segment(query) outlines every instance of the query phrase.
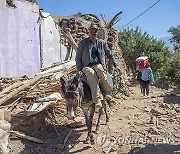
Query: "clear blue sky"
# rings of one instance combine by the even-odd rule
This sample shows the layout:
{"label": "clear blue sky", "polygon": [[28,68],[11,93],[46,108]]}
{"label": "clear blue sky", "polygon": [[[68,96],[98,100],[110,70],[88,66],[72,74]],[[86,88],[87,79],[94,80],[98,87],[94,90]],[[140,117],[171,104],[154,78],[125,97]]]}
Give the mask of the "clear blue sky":
{"label": "clear blue sky", "polygon": [[[86,14],[91,13],[89,14],[94,14],[100,17],[100,13],[106,16],[108,22],[114,15],[120,11],[122,11],[121,17],[120,21],[113,27],[118,30],[129,22],[135,18],[159,0],[36,0],[40,8],[41,8],[45,11],[51,13],[49,14],[60,16],[64,16],[73,15],[79,12]],[[138,26],[143,32],[148,32],[152,36],[157,39],[171,35],[167,32],[170,27],[175,27],[180,24],[180,0],[160,0],[160,2],[153,7],[133,22],[126,27],[135,28]]]}

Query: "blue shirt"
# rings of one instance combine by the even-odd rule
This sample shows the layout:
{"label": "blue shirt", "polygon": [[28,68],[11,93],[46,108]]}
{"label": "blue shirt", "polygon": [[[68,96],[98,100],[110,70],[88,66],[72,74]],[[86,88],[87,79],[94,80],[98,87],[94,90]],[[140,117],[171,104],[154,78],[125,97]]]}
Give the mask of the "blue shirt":
{"label": "blue shirt", "polygon": [[91,52],[90,62],[89,65],[92,65],[100,63],[99,60],[98,56],[100,55],[98,55],[97,42],[92,43],[94,42],[90,42],[93,44]]}
{"label": "blue shirt", "polygon": [[141,79],[144,81],[152,80],[154,83],[154,79],[152,71],[150,67],[146,68],[141,68],[137,67],[137,70],[141,72],[142,74]]}

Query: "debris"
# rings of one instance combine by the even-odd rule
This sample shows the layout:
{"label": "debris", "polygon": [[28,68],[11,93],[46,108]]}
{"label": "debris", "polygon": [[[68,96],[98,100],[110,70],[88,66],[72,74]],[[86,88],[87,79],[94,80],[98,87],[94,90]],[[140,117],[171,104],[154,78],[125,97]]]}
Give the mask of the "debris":
{"label": "debris", "polygon": [[65,30],[64,32],[62,28],[61,31],[65,38],[68,39],[69,42],[75,51],[77,48],[77,44],[73,38],[70,32],[68,31],[66,34]]}
{"label": "debris", "polygon": [[152,103],[157,103],[158,102],[155,98],[154,100],[153,98]]}
{"label": "debris", "polygon": [[9,117],[8,111],[4,110],[5,109],[0,109],[0,153],[4,154],[8,154],[9,152],[8,146],[9,134],[10,129],[11,125],[8,121],[10,120],[10,115]]}
{"label": "debris", "polygon": [[122,145],[118,151],[119,154],[123,154],[127,153],[131,150],[131,146],[129,145],[123,144],[125,145]]}
{"label": "debris", "polygon": [[180,138],[180,134],[175,134],[173,135],[177,138]]}
{"label": "debris", "polygon": [[152,109],[150,112],[153,114],[151,115],[158,116],[159,116],[167,114],[167,111],[166,111],[162,109],[156,108],[158,109]]}
{"label": "debris", "polygon": [[159,133],[157,129],[152,127],[151,126],[148,130],[148,134],[149,133],[152,135],[159,135]]}
{"label": "debris", "polygon": [[180,113],[180,107],[176,107],[175,110],[177,113]]}
{"label": "debris", "polygon": [[[68,139],[71,134],[73,130],[73,129],[71,129],[64,140],[64,144],[63,142],[64,146],[68,140]],[[74,128],[77,126],[75,124]]]}
{"label": "debris", "polygon": [[14,4],[12,0],[6,0],[6,2],[9,7],[16,8],[16,5]]}
{"label": "debris", "polygon": [[155,124],[155,117],[151,116],[150,119],[149,123],[151,124]]}
{"label": "debris", "polygon": [[6,93],[13,89],[18,87],[22,85],[24,83],[22,81],[18,81],[8,87],[2,90],[4,91],[0,92],[0,98],[2,98],[5,94],[6,96]]}
{"label": "debris", "polygon": [[43,141],[39,139],[26,135],[18,131],[10,131],[11,135],[15,137],[18,137],[32,141],[40,144],[43,144]]}
{"label": "debris", "polygon": [[149,113],[151,110],[152,109],[148,107],[147,106],[144,110]]}
{"label": "debris", "polygon": [[51,105],[55,104],[57,101],[62,99],[61,95],[59,94],[61,93],[54,93],[49,96],[48,97],[39,99],[40,102],[43,102],[41,103],[33,103],[32,107],[27,111],[24,112],[24,115],[29,116],[31,116],[40,112],[47,108]]}
{"label": "debris", "polygon": [[28,87],[36,82],[41,78],[44,76],[41,75],[37,75],[39,76],[36,76],[33,78],[24,82],[22,86],[19,87],[15,90],[6,95],[2,98],[1,97],[0,104],[1,105],[17,94],[21,91]]}

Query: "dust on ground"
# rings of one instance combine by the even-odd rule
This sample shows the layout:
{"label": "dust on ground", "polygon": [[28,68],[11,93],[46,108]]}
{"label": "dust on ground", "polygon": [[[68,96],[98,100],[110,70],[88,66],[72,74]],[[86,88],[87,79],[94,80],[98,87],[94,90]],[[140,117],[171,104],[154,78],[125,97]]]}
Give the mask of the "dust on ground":
{"label": "dust on ground", "polygon": [[[23,115],[19,115],[21,118],[16,117],[12,118],[12,122],[13,130],[18,130],[28,135],[33,136],[44,141],[44,144],[38,144],[24,139],[10,138],[10,142],[9,146],[10,150],[10,154],[31,154],[29,153],[38,154],[73,153],[77,153],[82,154],[86,153],[93,154],[101,153],[122,154],[127,154],[125,153],[134,154],[138,153],[145,154],[157,154],[161,153],[163,154],[180,153],[180,97],[178,89],[163,90],[152,86],[149,96],[141,96],[138,84],[130,88],[133,94],[129,97],[122,96],[121,98],[114,100],[112,109],[108,108],[110,116],[110,121],[106,126],[105,121],[105,115],[103,114],[99,133],[94,135],[95,141],[95,145],[88,144],[84,144],[87,134],[84,118],[80,112],[81,117],[77,118],[76,122],[68,121],[65,117],[65,107],[60,109],[48,110],[48,112],[42,112],[35,116],[28,119],[23,119]],[[97,118],[97,112],[95,115],[93,129],[94,131]],[[15,110],[24,110],[23,105]],[[53,111],[57,114],[52,114]]]}

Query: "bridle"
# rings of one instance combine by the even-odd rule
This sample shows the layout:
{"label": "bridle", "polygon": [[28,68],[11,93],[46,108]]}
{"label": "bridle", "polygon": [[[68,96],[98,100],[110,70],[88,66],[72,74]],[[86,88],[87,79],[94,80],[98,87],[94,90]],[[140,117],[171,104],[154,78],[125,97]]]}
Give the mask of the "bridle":
{"label": "bridle", "polygon": [[[76,93],[78,96],[78,100],[77,98],[78,102],[78,107],[82,108],[80,107],[82,107],[82,102],[83,98],[82,94],[80,94],[79,90],[80,82],[81,84],[83,80],[86,80],[86,78],[83,73],[82,75],[80,75],[77,77],[78,81],[78,85],[76,89],[77,90],[66,90],[66,94],[67,92],[72,93]],[[72,86],[72,82],[71,84],[68,86]]]}
{"label": "bridle", "polygon": [[[66,93],[69,93],[67,92],[72,93],[76,93],[78,98],[77,99],[78,103],[78,107],[81,107],[82,101],[82,94],[81,96],[78,90],[78,86],[76,89],[77,90],[66,90]],[[78,84],[79,86],[79,81]]]}

